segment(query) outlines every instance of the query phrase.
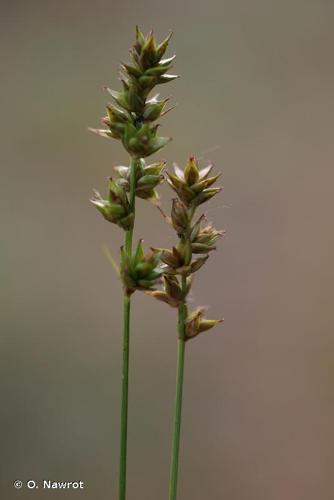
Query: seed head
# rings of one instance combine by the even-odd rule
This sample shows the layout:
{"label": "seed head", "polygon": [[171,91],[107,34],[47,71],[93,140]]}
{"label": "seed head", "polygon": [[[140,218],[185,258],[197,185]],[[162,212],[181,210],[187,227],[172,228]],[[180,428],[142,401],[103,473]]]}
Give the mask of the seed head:
{"label": "seed head", "polygon": [[95,190],[95,196],[90,200],[102,214],[105,219],[113,223],[118,225],[125,230],[128,230],[132,228],[134,219],[133,213],[131,213],[130,206],[125,190],[121,185],[110,178],[109,181],[109,194],[108,199],[103,199],[99,193]]}
{"label": "seed head", "polygon": [[175,56],[164,59],[162,58],[167,49],[171,34],[160,44],[157,44],[152,32],[145,36],[137,26],[136,33],[136,41],[130,52],[132,64],[125,63],[121,65],[121,73],[122,91],[106,88],[114,102],[107,105],[107,116],[101,120],[108,127],[104,129],[89,129],[101,136],[121,140],[126,150],[135,158],[141,158],[149,156],[161,149],[172,139],[168,137],[162,137],[157,135],[158,126],[151,123],[168,112],[166,108],[168,99],[159,99],[159,94],[149,99],[148,96],[155,86],[174,80],[178,76],[168,74]]}
{"label": "seed head", "polygon": [[180,236],[186,232],[189,226],[190,220],[187,208],[184,203],[177,199],[174,199],[172,203],[171,220],[173,226],[179,236]]}
{"label": "seed head", "polygon": [[141,239],[139,241],[135,253],[130,257],[126,252],[124,248],[121,249],[121,276],[127,295],[131,295],[136,290],[151,290],[159,281],[163,271],[162,267],[159,264],[159,252],[155,251],[151,251],[145,254],[143,248]]}
{"label": "seed head", "polygon": [[179,281],[177,276],[167,275],[163,275],[163,291],[158,290],[145,292],[149,295],[155,298],[168,304],[173,307],[178,307],[182,298],[182,293]]}
{"label": "seed head", "polygon": [[196,254],[205,254],[211,251],[216,249],[215,244],[218,239],[224,234],[224,231],[219,231],[214,228],[211,224],[206,225],[208,226],[201,227],[201,219],[192,228],[190,237],[191,241],[192,252]]}
{"label": "seed head", "polygon": [[[161,183],[163,182],[164,177],[162,173],[165,167],[165,162],[159,162],[148,165],[145,165],[145,161],[142,159],[137,163],[136,178],[136,184],[135,191],[137,196],[143,199],[149,200],[155,203],[158,201],[159,197],[155,188]],[[117,166],[113,168],[118,172],[120,177],[117,182],[124,187],[125,191],[130,191],[130,176],[131,170],[130,166]]]}
{"label": "seed head", "polygon": [[188,207],[192,206],[195,207],[207,201],[216,194],[221,191],[221,188],[210,188],[219,177],[219,175],[208,177],[213,167],[212,165],[202,169],[201,170],[195,157],[191,157],[187,163],[184,171],[176,165],[174,165],[175,174],[168,174],[167,182],[177,194],[181,201]]}
{"label": "seed head", "polygon": [[223,319],[215,320],[204,319],[204,308],[198,308],[190,314],[188,316],[186,320],[186,325],[185,332],[186,340],[192,339],[201,333],[208,330],[212,328],[218,324],[223,322]]}
{"label": "seed head", "polygon": [[[174,174],[168,174],[168,182],[179,197],[172,200],[171,218],[162,213],[166,221],[172,225],[177,233],[179,241],[171,250],[163,248],[155,249],[159,254],[163,270],[163,289],[146,292],[159,300],[164,302],[173,307],[180,307],[186,315],[186,319],[181,338],[187,340],[194,337],[203,332],[212,328],[223,320],[212,320],[204,318],[204,308],[199,308],[188,315],[187,298],[192,282],[193,274],[203,266],[209,257],[209,252],[215,250],[215,242],[225,233],[214,228],[212,224],[207,223],[206,217],[202,214],[194,223],[193,219],[197,207],[220,191],[220,188],[209,188],[220,176],[209,177],[213,165],[200,170],[196,159],[191,156],[184,170],[174,164]],[[197,254],[201,255],[196,258],[192,258]]]}

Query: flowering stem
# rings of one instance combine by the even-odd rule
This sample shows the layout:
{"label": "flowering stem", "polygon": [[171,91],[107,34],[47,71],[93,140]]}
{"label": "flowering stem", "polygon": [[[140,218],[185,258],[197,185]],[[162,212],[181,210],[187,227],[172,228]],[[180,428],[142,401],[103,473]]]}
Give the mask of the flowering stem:
{"label": "flowering stem", "polygon": [[[139,160],[132,157],[131,163],[130,178],[130,192],[129,196],[130,212],[135,215],[136,183],[136,171]],[[126,231],[125,242],[125,249],[128,255],[131,256],[132,252],[133,225],[130,230]]]}
{"label": "flowering stem", "polygon": [[183,298],[178,309],[178,343],[177,364],[176,387],[176,393],[173,436],[172,445],[172,453],[171,468],[170,481],[169,500],[176,500],[177,496],[177,482],[178,478],[179,456],[181,424],[182,407],[183,385],[184,372],[185,350],[185,337],[186,307],[186,276],[182,275],[182,294]]}
{"label": "flowering stem", "polygon": [[130,297],[124,295],[124,307],[123,312],[124,316],[123,331],[123,355],[122,378],[122,395],[121,418],[121,433],[120,456],[119,485],[119,500],[125,500],[126,496],[126,473],[127,451],[127,431],[128,409],[128,386],[129,364],[129,345],[130,323],[130,308],[131,306]]}
{"label": "flowering stem", "polygon": [[[128,394],[129,372],[129,359],[130,337],[130,322],[131,300],[125,289],[124,293],[123,312],[123,353],[122,376],[122,391],[121,414],[120,456],[119,479],[119,500],[126,500],[126,483],[127,461],[127,439],[128,417]],[[130,191],[129,200],[131,212],[135,215],[135,198],[137,160],[133,158],[131,162],[130,183]],[[125,250],[128,256],[132,256],[133,227],[126,232],[125,239]]]}

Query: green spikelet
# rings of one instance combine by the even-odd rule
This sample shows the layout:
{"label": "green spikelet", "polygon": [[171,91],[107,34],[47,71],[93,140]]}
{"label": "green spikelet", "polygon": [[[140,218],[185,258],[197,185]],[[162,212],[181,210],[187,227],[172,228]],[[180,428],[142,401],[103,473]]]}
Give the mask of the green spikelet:
{"label": "green spikelet", "polygon": [[105,88],[115,102],[107,104],[107,116],[102,119],[102,123],[108,127],[104,129],[89,129],[104,137],[121,140],[125,148],[133,158],[143,158],[149,156],[158,151],[170,141],[170,137],[162,137],[158,135],[158,126],[152,123],[168,112],[167,105],[168,99],[159,99],[159,95],[149,98],[149,93],[158,85],[172,81],[178,76],[168,74],[174,60],[175,56],[164,59],[162,57],[167,49],[171,35],[166,38],[161,44],[157,44],[152,32],[145,36],[137,26],[135,43],[130,52],[132,62],[121,64],[121,72],[122,90],[118,91],[109,88]]}
{"label": "green spikelet", "polygon": [[131,256],[128,255],[124,248],[121,249],[121,276],[127,295],[131,295],[136,290],[151,290],[159,281],[163,272],[163,270],[160,265],[159,252],[153,250],[145,255],[144,253],[141,239],[139,241],[135,253]]}

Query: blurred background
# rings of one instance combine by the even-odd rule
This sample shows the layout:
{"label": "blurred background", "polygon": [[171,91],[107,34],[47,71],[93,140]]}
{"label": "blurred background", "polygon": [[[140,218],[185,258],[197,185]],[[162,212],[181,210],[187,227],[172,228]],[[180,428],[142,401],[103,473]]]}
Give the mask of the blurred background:
{"label": "blurred background", "polygon": [[[223,193],[206,206],[209,219],[228,232],[204,270],[197,274],[192,295],[193,305],[210,305],[210,317],[225,317],[225,323],[190,343],[187,350],[179,498],[185,500],[330,500],[334,499],[333,468],[334,464],[333,211],[333,42],[334,3],[328,0],[264,0],[152,1],[2,0],[0,27],[1,81],[1,210],[1,317],[0,358],[1,497],[7,500],[32,497],[49,498],[50,491],[15,491],[13,480],[85,481],[84,491],[52,492],[53,498],[98,500],[117,499],[121,348],[121,287],[102,250],[104,243],[118,256],[122,238],[121,230],[105,221],[88,202],[94,187],[104,193],[113,165],[128,162],[120,143],[99,138],[86,130],[99,125],[108,97],[101,88],[106,84],[118,88],[118,64],[127,57],[137,23],[146,31],[153,27],[159,39],[174,29],[170,53],[177,52],[175,71],[183,78],[161,88],[162,96],[171,95],[178,107],[162,120],[164,135],[173,135],[174,141],[153,158],[183,163],[194,152],[204,165],[211,160],[222,173]],[[131,367],[128,482],[128,500],[154,500],[167,498],[176,358],[175,311],[137,292],[134,298]],[[171,245],[176,238],[153,206],[139,200],[136,238],[143,237],[146,245]],[[163,207],[168,211],[173,192],[162,187]]]}

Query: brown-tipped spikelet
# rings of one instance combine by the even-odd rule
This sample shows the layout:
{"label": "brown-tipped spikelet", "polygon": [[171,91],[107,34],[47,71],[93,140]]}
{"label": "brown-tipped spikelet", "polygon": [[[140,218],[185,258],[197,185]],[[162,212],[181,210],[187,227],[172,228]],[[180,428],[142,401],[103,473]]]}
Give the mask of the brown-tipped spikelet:
{"label": "brown-tipped spikelet", "polygon": [[168,173],[167,181],[172,188],[177,194],[180,200],[188,207],[195,207],[207,201],[219,192],[221,191],[221,188],[211,188],[211,187],[219,177],[219,175],[208,177],[213,167],[212,164],[202,169],[201,170],[195,157],[191,157],[188,162],[184,170],[180,169],[176,164],[174,166],[175,174]]}
{"label": "brown-tipped spikelet", "polygon": [[191,339],[195,337],[201,333],[206,331],[212,328],[218,324],[223,322],[223,319],[215,320],[204,319],[204,308],[198,308],[187,316],[186,320],[185,331],[185,340]]}
{"label": "brown-tipped spikelet", "polygon": [[169,275],[164,274],[163,279],[163,290],[146,291],[146,294],[151,296],[159,300],[168,304],[173,307],[178,307],[182,300],[182,293],[181,286],[179,280],[177,276]]}
{"label": "brown-tipped spikelet", "polygon": [[[171,218],[164,216],[176,231],[179,239],[178,243],[170,249],[161,248],[155,249],[159,254],[164,275],[164,289],[148,293],[150,295],[175,307],[186,306],[187,296],[189,292],[192,275],[203,267],[209,257],[209,253],[216,249],[215,243],[225,233],[214,228],[212,224],[207,223],[205,216],[201,215],[197,220],[193,221],[197,207],[211,198],[222,189],[211,187],[220,175],[209,177],[212,169],[212,164],[200,170],[197,159],[191,156],[184,170],[174,164],[174,174],[168,174],[168,182],[179,197],[172,200]],[[213,327],[222,320],[203,319],[203,309],[199,309],[185,319],[184,336],[185,340],[196,336],[200,333]]]}

